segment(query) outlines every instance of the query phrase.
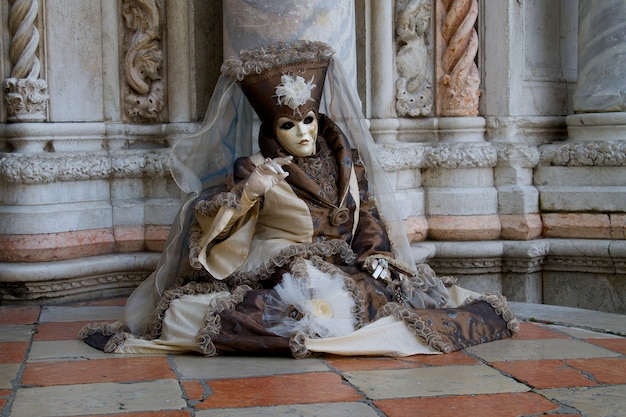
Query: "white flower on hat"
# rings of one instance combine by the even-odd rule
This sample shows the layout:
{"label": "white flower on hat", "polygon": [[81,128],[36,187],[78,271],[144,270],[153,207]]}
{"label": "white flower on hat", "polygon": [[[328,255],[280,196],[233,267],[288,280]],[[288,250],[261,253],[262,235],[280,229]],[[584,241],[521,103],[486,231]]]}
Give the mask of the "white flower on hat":
{"label": "white flower on hat", "polygon": [[281,78],[281,84],[278,85],[275,90],[279,105],[285,105],[295,110],[309,101],[315,101],[311,97],[311,91],[316,88],[316,84],[313,84],[313,77],[310,81],[306,82],[304,78],[300,76],[291,76],[284,73]]}

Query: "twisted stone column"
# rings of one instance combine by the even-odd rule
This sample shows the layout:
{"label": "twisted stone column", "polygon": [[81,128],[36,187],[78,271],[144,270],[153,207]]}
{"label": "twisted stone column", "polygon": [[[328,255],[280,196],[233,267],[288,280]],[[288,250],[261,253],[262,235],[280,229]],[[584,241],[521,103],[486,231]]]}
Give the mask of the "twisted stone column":
{"label": "twisted stone column", "polygon": [[9,57],[11,65],[11,77],[4,81],[4,89],[9,121],[18,122],[31,122],[46,121],[47,97],[47,82],[43,79],[39,78],[41,66],[37,54],[39,43],[39,32],[36,26],[36,21],[39,5],[37,0],[9,0],[10,9],[8,23],[11,39],[9,49]]}
{"label": "twisted stone column", "polygon": [[478,13],[478,0],[437,0],[437,21],[440,29],[437,36],[437,116],[477,116],[480,78],[477,67],[474,61],[478,50],[478,36],[474,27]]}

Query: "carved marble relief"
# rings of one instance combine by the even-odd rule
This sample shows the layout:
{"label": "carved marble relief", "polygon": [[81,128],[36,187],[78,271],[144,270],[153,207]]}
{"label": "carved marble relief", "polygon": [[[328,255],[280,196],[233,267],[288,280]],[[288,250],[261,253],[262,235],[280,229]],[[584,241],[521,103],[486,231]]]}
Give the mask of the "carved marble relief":
{"label": "carved marble relief", "polygon": [[124,47],[124,70],[126,81],[126,90],[124,96],[124,104],[126,116],[132,122],[139,123],[162,122],[166,121],[165,108],[165,94],[166,90],[163,73],[163,65],[164,57],[162,35],[162,7],[161,0],[123,0],[123,15],[125,22]]}
{"label": "carved marble relief", "polygon": [[622,141],[588,141],[586,142],[580,142],[570,143],[553,148],[551,147],[541,151],[541,156],[540,165],[545,166],[592,166],[597,167],[618,166],[626,166],[626,143]]}
{"label": "carved marble relief", "polygon": [[398,47],[396,58],[396,64],[399,76],[396,82],[396,109],[398,116],[407,117],[430,116],[433,109],[433,62],[432,57],[433,51],[430,32],[432,7],[430,0],[398,0],[396,4],[396,40]]}
{"label": "carved marble relief", "polygon": [[39,78],[41,66],[37,54],[40,36],[36,26],[39,4],[37,0],[8,0],[10,5],[8,23],[10,37],[9,56],[11,67],[11,77],[4,80],[3,86],[5,98],[7,105],[8,121],[17,122],[37,122],[46,120],[46,114],[48,97],[47,90],[47,82],[43,79]]}
{"label": "carved marble relief", "polygon": [[478,107],[480,78],[475,60],[478,48],[478,36],[474,26],[476,22],[478,13],[478,0],[437,0],[437,74],[437,116],[478,116]]}

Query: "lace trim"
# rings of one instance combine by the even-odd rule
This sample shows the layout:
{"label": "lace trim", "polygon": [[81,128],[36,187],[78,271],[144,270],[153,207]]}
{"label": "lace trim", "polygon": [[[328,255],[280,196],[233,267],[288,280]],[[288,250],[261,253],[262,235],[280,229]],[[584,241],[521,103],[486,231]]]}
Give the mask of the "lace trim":
{"label": "lace trim", "polygon": [[236,191],[239,189],[231,191],[218,193],[211,198],[198,201],[194,207],[194,213],[201,216],[215,217],[219,209],[223,207],[234,209],[240,208],[241,202],[240,197]]}
{"label": "lace trim", "polygon": [[111,337],[104,347],[103,351],[106,353],[114,353],[115,350],[124,344],[127,339],[129,339],[152,340],[148,337],[138,337],[127,332],[123,332],[115,334]]}
{"label": "lace trim", "polygon": [[208,282],[191,282],[183,286],[175,288],[165,291],[155,309],[149,335],[151,339],[157,339],[161,334],[162,328],[162,324],[166,311],[169,309],[171,302],[186,295],[206,294],[214,292],[228,291],[227,287],[224,283],[216,281],[212,281]]}
{"label": "lace trim", "polygon": [[269,69],[300,62],[319,60],[326,60],[334,54],[334,50],[329,46],[321,42],[305,41],[295,41],[288,43],[280,43],[276,45],[257,49],[243,50],[239,53],[239,58],[233,57],[226,59],[221,68],[221,72],[240,81],[244,79],[247,75],[253,75],[260,74]]}
{"label": "lace trim", "polygon": [[137,337],[132,335],[129,328],[121,322],[117,322],[113,323],[89,323],[82,328],[79,332],[78,337],[84,339],[94,334],[99,330],[105,336],[109,336],[109,339],[103,348],[103,352],[108,353],[112,353],[119,347],[123,345],[128,338],[134,338],[146,340],[150,340],[150,337]]}
{"label": "lace trim", "polygon": [[238,304],[242,302],[246,295],[251,289],[249,286],[243,285],[233,289],[230,295],[216,299],[210,302],[208,306],[208,311],[205,317],[205,326],[199,330],[196,336],[196,340],[202,353],[207,356],[215,356],[219,353],[211,340],[221,332],[220,313],[227,309],[232,309]]}
{"label": "lace trim", "polygon": [[289,339],[289,346],[291,351],[294,358],[299,359],[309,358],[314,354],[306,348],[305,343],[306,339],[305,335],[301,333],[297,333]]}
{"label": "lace trim", "polygon": [[507,322],[507,329],[511,332],[512,336],[516,336],[520,330],[520,324],[514,313],[511,309],[505,296],[498,293],[485,293],[470,297],[463,302],[459,307],[464,307],[477,301],[483,301],[488,303],[492,308],[493,306],[495,312]]}
{"label": "lace trim", "polygon": [[419,340],[433,349],[445,353],[450,353],[453,349],[453,345],[445,343],[439,333],[435,331],[423,321],[420,315],[413,310],[396,303],[390,301],[377,312],[376,319],[389,316],[393,316],[399,320],[403,321]]}
{"label": "lace trim", "polygon": [[98,331],[102,332],[103,336],[112,336],[117,333],[121,330],[129,330],[124,324],[120,322],[110,323],[99,323],[91,322],[82,327],[78,334],[78,338],[84,339],[94,334]]}
{"label": "lace trim", "polygon": [[293,244],[281,250],[266,261],[257,269],[253,271],[233,273],[228,280],[231,286],[244,285],[248,285],[254,288],[259,287],[259,281],[265,280],[271,277],[277,269],[286,266],[290,266],[295,259],[300,258],[310,259],[316,255],[323,258],[328,257],[339,256],[346,265],[354,265],[357,259],[356,255],[345,241],[337,239],[328,241],[311,243]]}
{"label": "lace trim", "polygon": [[189,233],[189,259],[190,265],[195,269],[199,269],[203,267],[199,261],[199,257],[201,250],[200,244],[202,235],[202,231],[200,226],[196,219],[194,219]]}

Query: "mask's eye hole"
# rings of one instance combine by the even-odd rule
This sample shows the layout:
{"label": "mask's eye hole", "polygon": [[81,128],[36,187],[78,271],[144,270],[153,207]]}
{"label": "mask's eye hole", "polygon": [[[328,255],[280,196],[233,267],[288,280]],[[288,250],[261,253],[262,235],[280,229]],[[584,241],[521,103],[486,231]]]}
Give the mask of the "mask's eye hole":
{"label": "mask's eye hole", "polygon": [[314,121],[314,117],[312,116],[308,116],[303,120],[304,124],[309,124],[313,122]]}
{"label": "mask's eye hole", "polygon": [[283,122],[279,127],[284,130],[289,130],[294,127],[294,123],[292,122]]}

